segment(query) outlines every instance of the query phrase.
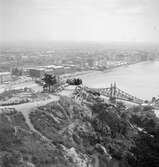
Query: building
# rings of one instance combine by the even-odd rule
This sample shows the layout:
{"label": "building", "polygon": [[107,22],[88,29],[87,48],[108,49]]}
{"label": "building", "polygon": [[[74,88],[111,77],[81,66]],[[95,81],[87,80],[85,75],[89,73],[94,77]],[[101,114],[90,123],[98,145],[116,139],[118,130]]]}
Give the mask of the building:
{"label": "building", "polygon": [[65,71],[64,66],[50,65],[46,66],[42,66],[42,68],[44,68],[46,72],[48,71],[52,71],[52,73],[54,73],[56,75],[60,75],[64,73]]}
{"label": "building", "polygon": [[46,72],[46,74],[56,75],[60,75],[64,74],[69,71],[71,71],[71,67],[65,68],[67,67],[54,65],[49,65],[47,66],[41,66],[29,68],[25,69],[27,70],[30,77],[35,78],[42,78]]}
{"label": "building", "polygon": [[11,72],[0,72],[0,84],[7,82],[12,80],[12,77]]}
{"label": "building", "polygon": [[45,73],[45,69],[43,68],[32,68],[30,69],[29,70],[29,76],[33,78],[42,78],[43,77]]}

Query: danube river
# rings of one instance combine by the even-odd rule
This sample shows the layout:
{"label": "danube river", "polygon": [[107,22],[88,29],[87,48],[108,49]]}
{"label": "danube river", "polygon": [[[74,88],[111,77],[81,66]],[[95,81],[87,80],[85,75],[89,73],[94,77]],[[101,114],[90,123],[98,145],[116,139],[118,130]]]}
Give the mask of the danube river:
{"label": "danube river", "polygon": [[159,61],[151,61],[147,62],[144,62],[126,66],[121,67],[108,71],[100,72],[102,71],[97,71],[83,75],[79,76],[83,81],[84,85],[88,85],[87,86],[96,88],[97,87],[109,87],[111,83],[116,82],[118,88],[119,88],[131,94],[140,98],[149,100],[154,96],[158,97],[159,93]]}

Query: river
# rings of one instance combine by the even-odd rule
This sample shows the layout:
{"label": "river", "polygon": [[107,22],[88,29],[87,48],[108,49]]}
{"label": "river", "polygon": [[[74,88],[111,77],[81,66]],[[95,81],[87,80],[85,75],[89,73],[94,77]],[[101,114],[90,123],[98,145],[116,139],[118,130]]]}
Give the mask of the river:
{"label": "river", "polygon": [[121,67],[111,70],[102,72],[100,71],[96,71],[83,75],[79,76],[83,81],[84,85],[88,85],[87,86],[96,88],[97,87],[109,87],[112,82],[116,82],[118,88],[119,88],[131,94],[140,98],[149,100],[154,96],[158,96],[159,94],[159,61],[146,61],[148,62],[143,62],[131,65]]}

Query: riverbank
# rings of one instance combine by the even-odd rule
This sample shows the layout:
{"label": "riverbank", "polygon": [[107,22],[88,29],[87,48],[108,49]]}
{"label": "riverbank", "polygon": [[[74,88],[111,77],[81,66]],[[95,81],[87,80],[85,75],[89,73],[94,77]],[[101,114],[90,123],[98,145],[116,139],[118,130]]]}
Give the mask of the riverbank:
{"label": "riverbank", "polygon": [[98,70],[100,71],[107,72],[111,72],[111,71],[125,67],[126,67],[137,64],[147,62],[145,61],[139,61],[130,63],[124,64],[122,64],[117,66],[111,67],[107,69],[103,70]]}
{"label": "riverbank", "polygon": [[100,70],[95,69],[91,70],[86,70],[73,73],[70,73],[61,75],[62,80],[63,79],[67,79],[71,77],[77,77],[88,74],[95,72],[110,72],[115,69],[121,68],[122,67],[126,67],[130,65],[133,65],[138,63],[142,63],[144,61],[140,61],[131,63],[123,64],[117,66],[113,66],[106,69],[105,68],[103,69],[98,69]]}
{"label": "riverbank", "polygon": [[61,78],[65,80],[69,78],[78,77],[82,75],[88,74],[94,72],[98,70],[86,70],[88,71],[83,71],[72,73],[64,74],[60,76]]}

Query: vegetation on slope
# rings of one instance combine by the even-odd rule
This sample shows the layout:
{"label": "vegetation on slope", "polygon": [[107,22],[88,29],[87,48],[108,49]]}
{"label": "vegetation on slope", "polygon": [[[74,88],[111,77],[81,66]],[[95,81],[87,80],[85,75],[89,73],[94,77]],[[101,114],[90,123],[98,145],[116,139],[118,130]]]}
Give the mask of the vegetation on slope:
{"label": "vegetation on slope", "polygon": [[159,119],[157,118],[156,117],[151,107],[136,107],[131,110],[131,114],[130,121],[139,128],[141,129],[134,139],[135,145],[130,151],[133,153],[135,158],[130,160],[132,167],[149,167],[149,166],[153,167],[157,167],[159,163]]}
{"label": "vegetation on slope", "polygon": [[[148,107],[135,107],[128,110],[121,102],[114,105],[102,102],[102,100],[94,101],[85,105],[78,104],[70,98],[66,97],[61,97],[59,101],[50,103],[44,106],[38,107],[30,113],[30,120],[34,127],[39,133],[31,131],[26,123],[23,114],[13,109],[9,112],[1,113],[0,116],[0,166],[5,167],[19,167],[23,166],[48,167],[93,167],[96,165],[99,167],[155,167],[159,164],[159,121],[153,112],[152,108]],[[43,135],[46,138],[42,138]]]}

